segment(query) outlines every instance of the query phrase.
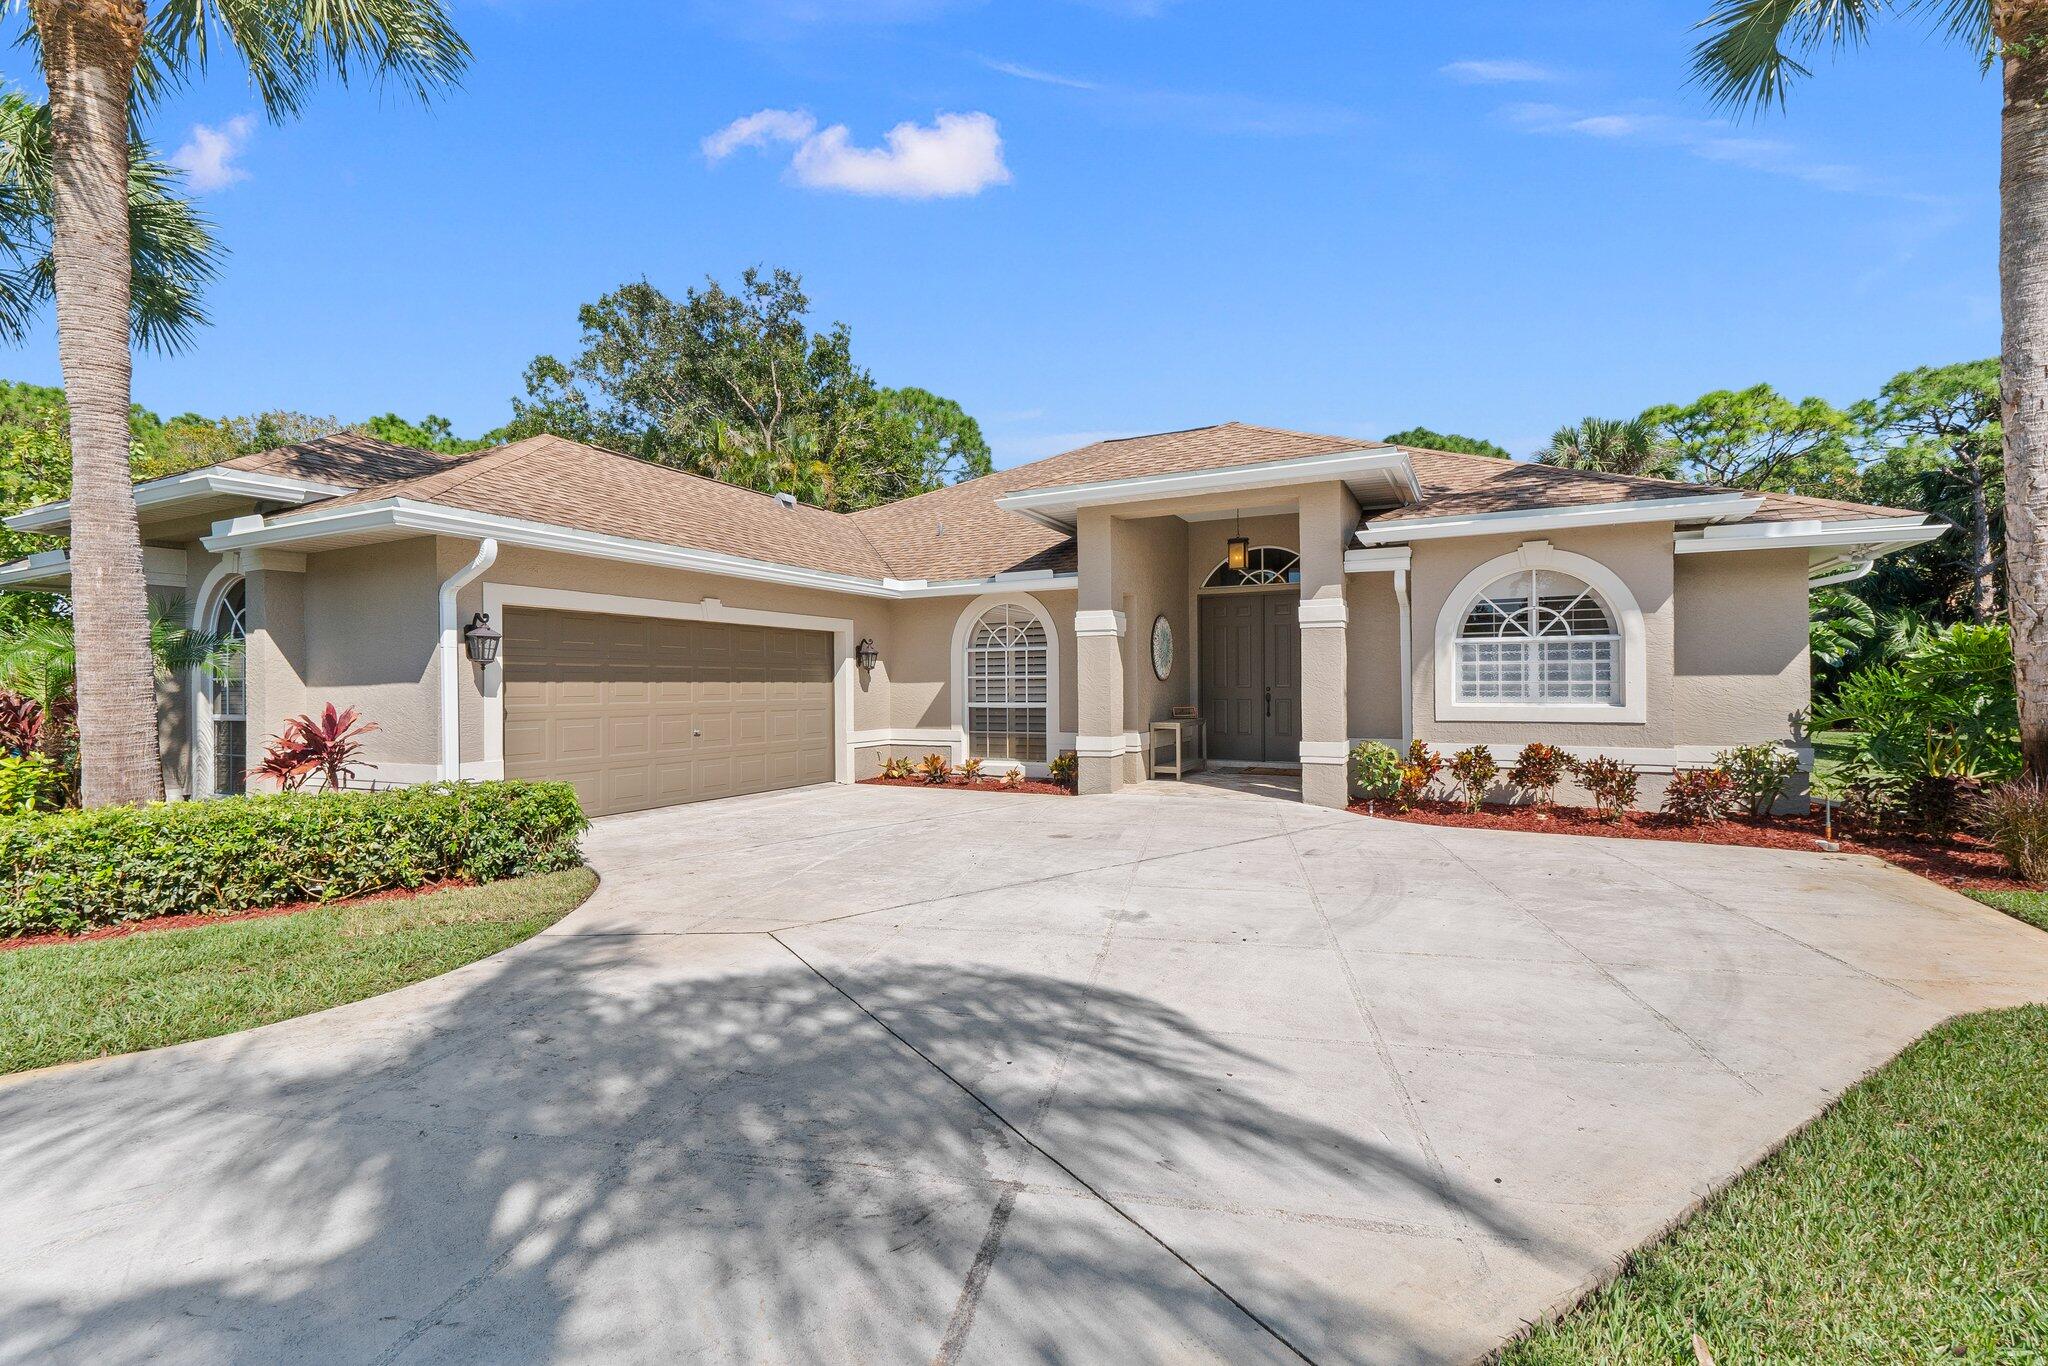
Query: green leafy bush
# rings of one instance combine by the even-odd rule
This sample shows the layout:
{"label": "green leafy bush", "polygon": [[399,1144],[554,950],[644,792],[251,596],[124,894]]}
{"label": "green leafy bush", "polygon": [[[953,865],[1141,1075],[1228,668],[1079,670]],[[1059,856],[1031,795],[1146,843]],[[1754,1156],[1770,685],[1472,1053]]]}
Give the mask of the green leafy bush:
{"label": "green leafy bush", "polygon": [[1445,764],[1443,756],[1421,740],[1417,739],[1411,742],[1406,758],[1402,765],[1395,797],[1400,809],[1407,810],[1424,798]]}
{"label": "green leafy bush", "polygon": [[1890,773],[1907,785],[1924,776],[1994,782],[2016,775],[2021,766],[2010,632],[2006,625],[1979,626],[1965,623],[1930,633],[1895,663],[1859,669],[1841,682],[1833,698],[1815,705],[1810,724],[1814,731],[1842,730],[1861,734],[1850,756]]}
{"label": "green leafy bush", "polygon": [[1478,810],[1499,771],[1499,767],[1490,749],[1483,745],[1476,745],[1457,751],[1447,765],[1468,810]]}
{"label": "green leafy bush", "polygon": [[1350,770],[1353,786],[1368,799],[1382,799],[1394,795],[1401,784],[1402,758],[1393,748],[1378,742],[1364,742],[1353,748],[1350,754]]}
{"label": "green leafy bush", "polygon": [[1722,768],[1679,770],[1673,773],[1667,785],[1661,807],[1664,814],[1685,825],[1724,818],[1739,796],[1735,780]]}
{"label": "green leafy bush", "polygon": [[1571,758],[1563,749],[1539,742],[1531,742],[1523,747],[1507,774],[1508,781],[1516,787],[1533,793],[1540,804],[1547,807],[1554,805],[1556,788],[1571,770]]}
{"label": "green leafy bush", "polygon": [[1068,750],[1059,753],[1048,765],[1048,772],[1051,781],[1065,786],[1071,789],[1077,787],[1078,777],[1078,757],[1076,751]]}
{"label": "green leafy bush", "polygon": [[2025,778],[2001,785],[1986,792],[1976,807],[1977,826],[2020,876],[2037,884],[2048,880],[2048,789],[2037,779]]}
{"label": "green leafy bush", "polygon": [[29,814],[59,805],[64,787],[64,775],[58,764],[42,753],[0,755],[0,818]]}
{"label": "green leafy bush", "polygon": [[372,792],[254,795],[196,802],[61,812],[0,822],[0,936],[84,929],[166,915],[229,912],[309,901],[331,901],[453,877],[480,883],[579,866],[577,837],[588,825],[571,787],[554,783],[490,782],[431,785]]}
{"label": "green leafy bush", "polygon": [[1864,757],[1853,757],[1829,771],[1816,770],[1811,784],[1814,795],[1834,803],[1844,821],[1867,834],[1880,835],[1891,833],[1901,824],[1905,806],[1905,785],[1897,776],[1879,767]]}
{"label": "green leafy bush", "polygon": [[1763,743],[1737,747],[1720,752],[1715,756],[1717,769],[1728,778],[1731,791],[1746,804],[1752,816],[1768,819],[1788,782],[1800,770],[1798,754],[1783,745]]}
{"label": "green leafy bush", "polygon": [[1574,763],[1574,773],[1579,783],[1593,799],[1596,813],[1603,821],[1616,822],[1635,804],[1640,780],[1639,770],[1633,765],[1603,755]]}

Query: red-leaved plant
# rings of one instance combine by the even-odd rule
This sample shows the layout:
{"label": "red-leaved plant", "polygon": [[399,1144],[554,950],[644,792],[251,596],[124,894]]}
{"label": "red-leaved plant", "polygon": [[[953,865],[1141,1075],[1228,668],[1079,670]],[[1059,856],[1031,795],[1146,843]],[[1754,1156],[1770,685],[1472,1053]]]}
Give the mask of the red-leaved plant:
{"label": "red-leaved plant", "polygon": [[364,736],[378,729],[375,724],[361,721],[354,707],[339,711],[330,702],[318,718],[306,714],[288,720],[280,734],[269,741],[262,762],[250,772],[252,777],[269,778],[284,791],[296,791],[318,773],[328,790],[337,790],[353,780]]}
{"label": "red-leaved plant", "polygon": [[44,740],[44,716],[41,707],[32,699],[0,689],[0,752],[22,755],[38,751]]}

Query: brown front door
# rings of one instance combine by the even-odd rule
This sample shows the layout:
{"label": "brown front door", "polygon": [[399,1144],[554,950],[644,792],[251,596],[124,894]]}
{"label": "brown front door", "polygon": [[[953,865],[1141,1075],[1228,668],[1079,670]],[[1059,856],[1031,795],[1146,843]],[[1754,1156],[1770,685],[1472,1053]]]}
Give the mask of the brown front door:
{"label": "brown front door", "polygon": [[1206,720],[1209,756],[1223,761],[1296,763],[1299,759],[1300,649],[1297,594],[1247,592],[1211,595],[1201,599],[1201,713]]}
{"label": "brown front door", "polygon": [[507,777],[566,781],[575,786],[588,814],[602,815],[833,780],[832,649],[829,634],[723,624],[519,609],[509,612],[503,649],[504,751]]}

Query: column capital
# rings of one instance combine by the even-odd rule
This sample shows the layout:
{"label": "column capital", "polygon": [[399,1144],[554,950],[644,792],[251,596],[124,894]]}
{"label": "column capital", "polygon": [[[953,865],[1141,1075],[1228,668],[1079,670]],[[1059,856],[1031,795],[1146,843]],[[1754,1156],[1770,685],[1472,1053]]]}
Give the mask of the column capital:
{"label": "column capital", "polygon": [[1076,637],[1111,636],[1121,638],[1127,633],[1127,621],[1125,613],[1118,610],[1085,610],[1076,612],[1074,619]]}

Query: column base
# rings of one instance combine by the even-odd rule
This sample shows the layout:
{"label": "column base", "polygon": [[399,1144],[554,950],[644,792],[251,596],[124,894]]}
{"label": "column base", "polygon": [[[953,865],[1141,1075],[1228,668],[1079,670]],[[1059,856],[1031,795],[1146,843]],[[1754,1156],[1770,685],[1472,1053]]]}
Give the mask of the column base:
{"label": "column base", "polygon": [[1344,809],[1348,804],[1348,774],[1346,764],[1312,763],[1303,763],[1302,776],[1302,800],[1304,804],[1334,809]]}
{"label": "column base", "polygon": [[1122,785],[1124,758],[1119,756],[1079,756],[1078,761],[1076,792],[1081,795],[1104,795],[1117,791]]}

